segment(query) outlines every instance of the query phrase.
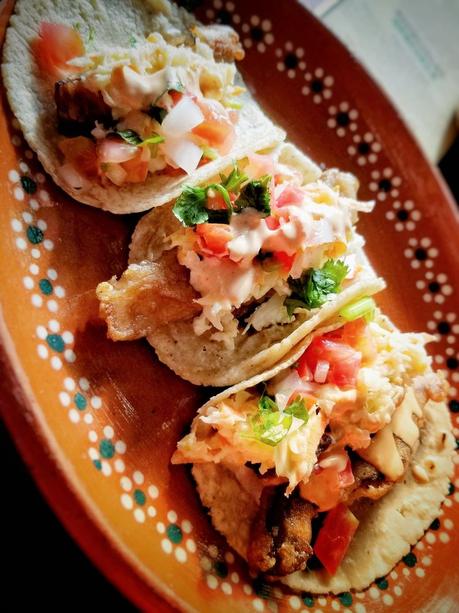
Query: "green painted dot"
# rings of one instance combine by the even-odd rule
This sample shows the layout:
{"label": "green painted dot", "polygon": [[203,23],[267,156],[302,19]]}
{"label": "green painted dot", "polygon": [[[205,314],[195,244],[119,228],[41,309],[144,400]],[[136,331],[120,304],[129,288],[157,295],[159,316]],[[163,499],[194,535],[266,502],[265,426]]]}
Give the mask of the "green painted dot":
{"label": "green painted dot", "polygon": [[303,595],[303,601],[306,606],[310,608],[312,608],[314,605],[314,601],[313,597],[309,595],[305,595],[304,597]]}
{"label": "green painted dot", "polygon": [[223,578],[227,577],[228,573],[228,569],[226,563],[222,561],[218,560],[214,562],[214,569],[216,573],[219,577]]}
{"label": "green painted dot", "polygon": [[437,517],[436,519],[434,519],[430,525],[430,529],[434,530],[438,530],[440,527],[440,521]]}
{"label": "green painted dot", "polygon": [[451,481],[449,484],[448,491],[448,495],[452,495],[455,491],[455,487],[453,483]]}
{"label": "green painted dot", "polygon": [[37,188],[36,182],[34,180],[27,176],[22,176],[20,180],[21,180],[21,184],[25,192],[29,194],[33,194],[36,192]]}
{"label": "green painted dot", "polygon": [[28,226],[26,234],[29,241],[33,244],[38,244],[42,242],[44,238],[44,234],[42,230],[36,226],[35,226],[29,225],[31,226]]}
{"label": "green painted dot", "polygon": [[374,580],[378,588],[382,590],[386,590],[388,587],[388,582],[386,578],[384,577]]}
{"label": "green painted dot", "polygon": [[99,449],[101,454],[103,458],[109,459],[113,457],[115,453],[115,449],[113,444],[109,440],[105,439],[104,439],[100,441]]}
{"label": "green painted dot", "polygon": [[79,392],[77,392],[74,397],[74,401],[77,408],[78,409],[82,411],[83,410],[87,407],[87,401],[84,395]]}
{"label": "green painted dot", "polygon": [[99,460],[95,460],[94,459],[93,464],[97,470],[101,470],[102,466],[101,461]]}
{"label": "green painted dot", "polygon": [[415,554],[411,552],[410,553],[406,555],[402,558],[404,563],[409,567],[413,567],[415,566],[417,562],[417,558]]}
{"label": "green painted dot", "polygon": [[52,284],[48,279],[44,278],[40,280],[38,284],[40,289],[43,294],[48,295],[52,294],[53,290],[53,288]]}
{"label": "green painted dot", "polygon": [[351,606],[353,599],[351,593],[347,592],[344,592],[338,596],[339,599],[342,604],[347,607]]}
{"label": "green painted dot", "polygon": [[139,505],[144,505],[146,501],[146,497],[143,491],[139,489],[135,489],[133,493],[134,498],[135,502]]}
{"label": "green painted dot", "polygon": [[64,351],[65,347],[65,343],[61,335],[57,334],[49,334],[46,339],[47,342],[50,348],[60,353]]}
{"label": "green painted dot", "polygon": [[272,592],[271,586],[262,580],[262,578],[257,578],[253,580],[252,586],[255,594],[259,597],[265,599],[269,599],[271,596],[271,590]]}
{"label": "green painted dot", "polygon": [[173,543],[177,544],[181,542],[183,537],[181,528],[177,525],[175,524],[171,524],[167,526],[166,532],[168,537]]}

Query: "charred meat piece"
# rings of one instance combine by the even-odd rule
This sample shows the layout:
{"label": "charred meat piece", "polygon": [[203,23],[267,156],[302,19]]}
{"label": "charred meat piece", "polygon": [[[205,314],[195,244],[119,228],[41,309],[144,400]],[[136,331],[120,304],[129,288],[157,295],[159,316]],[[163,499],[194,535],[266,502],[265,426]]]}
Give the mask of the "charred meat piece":
{"label": "charred meat piece", "polygon": [[237,33],[230,27],[226,25],[214,24],[209,25],[196,25],[191,28],[192,34],[200,40],[208,45],[213,49],[215,60],[218,61],[231,62],[235,60],[242,60],[245,54],[241,44]]}
{"label": "charred meat piece", "polygon": [[313,505],[297,496],[293,495],[288,499],[285,495],[285,486],[265,487],[261,497],[259,510],[252,524],[248,549],[248,560],[250,568],[254,571],[268,573],[273,576],[283,576],[305,568],[308,559],[312,553],[312,548],[310,544],[312,534],[311,523],[312,518],[317,512]]}
{"label": "charred meat piece", "polygon": [[101,92],[94,92],[86,88],[84,84],[84,80],[80,77],[77,77],[59,81],[55,83],[54,94],[58,120],[58,130],[60,134],[70,137],[77,136],[89,136],[97,121],[107,127],[113,125],[113,120],[110,107],[104,101]]}

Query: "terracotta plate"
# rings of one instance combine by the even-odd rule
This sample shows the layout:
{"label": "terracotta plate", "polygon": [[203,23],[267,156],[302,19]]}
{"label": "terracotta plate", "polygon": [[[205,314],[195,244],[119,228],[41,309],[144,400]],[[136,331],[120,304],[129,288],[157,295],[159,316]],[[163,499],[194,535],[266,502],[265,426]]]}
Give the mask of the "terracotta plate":
{"label": "terracotta plate", "polygon": [[[6,376],[2,377],[2,406],[6,422],[50,503],[85,551],[138,606],[156,611],[171,609],[165,600],[183,609],[203,611],[270,611],[282,610],[371,612],[393,610],[456,611],[459,598],[459,572],[453,529],[459,521],[459,480],[454,480],[440,516],[413,549],[387,577],[382,577],[364,593],[345,593],[333,598],[294,594],[253,581],[242,564],[211,527],[199,503],[187,468],[169,466],[170,454],[207,392],[185,383],[156,361],[154,353],[145,343],[113,343],[106,340],[104,324],[98,320],[94,289],[98,282],[122,271],[126,261],[129,236],[137,218],[115,216],[71,202],[44,174],[24,140],[3,99],[0,120],[1,229],[0,258],[1,333]],[[360,177],[362,197],[377,199],[376,213],[361,219],[370,257],[390,286],[380,301],[402,330],[430,330],[440,341],[432,347],[436,366],[450,370],[452,418],[457,422],[458,348],[459,323],[455,313],[459,267],[457,240],[459,227],[451,199],[433,168],[429,166],[393,108],[348,52],[312,17],[295,2],[214,1],[199,7],[199,16],[233,24],[240,33],[248,55],[240,68],[263,107],[288,131],[290,138],[319,162],[352,171]],[[2,36],[14,2],[0,3]]]}

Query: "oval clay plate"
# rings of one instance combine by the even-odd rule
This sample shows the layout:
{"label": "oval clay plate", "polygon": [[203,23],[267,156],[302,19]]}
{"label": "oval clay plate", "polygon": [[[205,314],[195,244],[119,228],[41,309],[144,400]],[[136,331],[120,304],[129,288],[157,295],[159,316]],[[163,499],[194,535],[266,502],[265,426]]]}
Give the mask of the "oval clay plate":
{"label": "oval clay plate", "polygon": [[[209,392],[182,381],[156,360],[154,352],[145,342],[114,343],[106,339],[105,325],[99,319],[94,290],[97,283],[121,272],[126,264],[129,238],[138,217],[117,217],[72,201],[47,178],[24,141],[3,97],[0,113],[1,240],[1,330],[4,370],[1,386],[3,415],[44,494],[70,532],[97,565],[135,604],[145,610],[168,611],[173,606],[192,611],[354,611],[358,613],[392,610],[453,611],[459,606],[459,569],[453,531],[459,520],[459,480],[453,480],[440,516],[413,549],[386,577],[381,577],[364,592],[319,597],[294,593],[251,579],[244,565],[212,528],[196,494],[188,469],[168,464],[176,442]],[[377,200],[376,212],[362,218],[360,226],[367,240],[367,253],[390,287],[379,299],[384,309],[403,330],[430,330],[439,340],[430,346],[436,366],[449,370],[452,419],[457,422],[457,356],[459,325],[455,312],[459,270],[457,243],[459,226],[452,201],[435,170],[430,167],[388,101],[352,57],[310,14],[294,1],[212,1],[198,7],[199,17],[231,24],[239,31],[246,51],[240,70],[262,107],[288,131],[289,138],[319,163],[353,172],[360,178],[362,198]],[[2,38],[14,3],[7,0],[0,9]]]}

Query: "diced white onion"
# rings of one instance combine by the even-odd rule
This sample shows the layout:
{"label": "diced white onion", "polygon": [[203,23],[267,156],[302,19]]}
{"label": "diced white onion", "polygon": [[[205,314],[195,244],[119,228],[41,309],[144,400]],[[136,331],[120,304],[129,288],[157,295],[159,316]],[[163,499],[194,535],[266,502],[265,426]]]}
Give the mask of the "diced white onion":
{"label": "diced white onion", "polygon": [[190,97],[184,96],[172,109],[166,116],[163,121],[161,127],[161,132],[168,136],[176,137],[185,134],[204,121],[204,116],[201,110],[193,101]]}
{"label": "diced white onion", "polygon": [[197,167],[202,156],[202,149],[192,142],[186,139],[178,139],[168,138],[162,146],[162,150],[172,163],[173,166],[181,168],[188,174],[191,174]]}
{"label": "diced white onion", "polygon": [[98,150],[99,161],[102,163],[117,163],[117,164],[125,162],[136,156],[137,152],[137,147],[108,138],[99,143]]}
{"label": "diced white onion", "polygon": [[296,370],[292,370],[286,377],[278,382],[270,388],[270,393],[275,394],[275,400],[278,405],[280,410],[284,410],[287,405],[288,401],[293,393],[310,392],[312,388],[310,384],[301,379]]}
{"label": "diced white onion", "polygon": [[314,379],[317,383],[321,383],[321,384],[325,383],[330,367],[330,362],[323,360],[318,360],[315,370],[314,375]]}

